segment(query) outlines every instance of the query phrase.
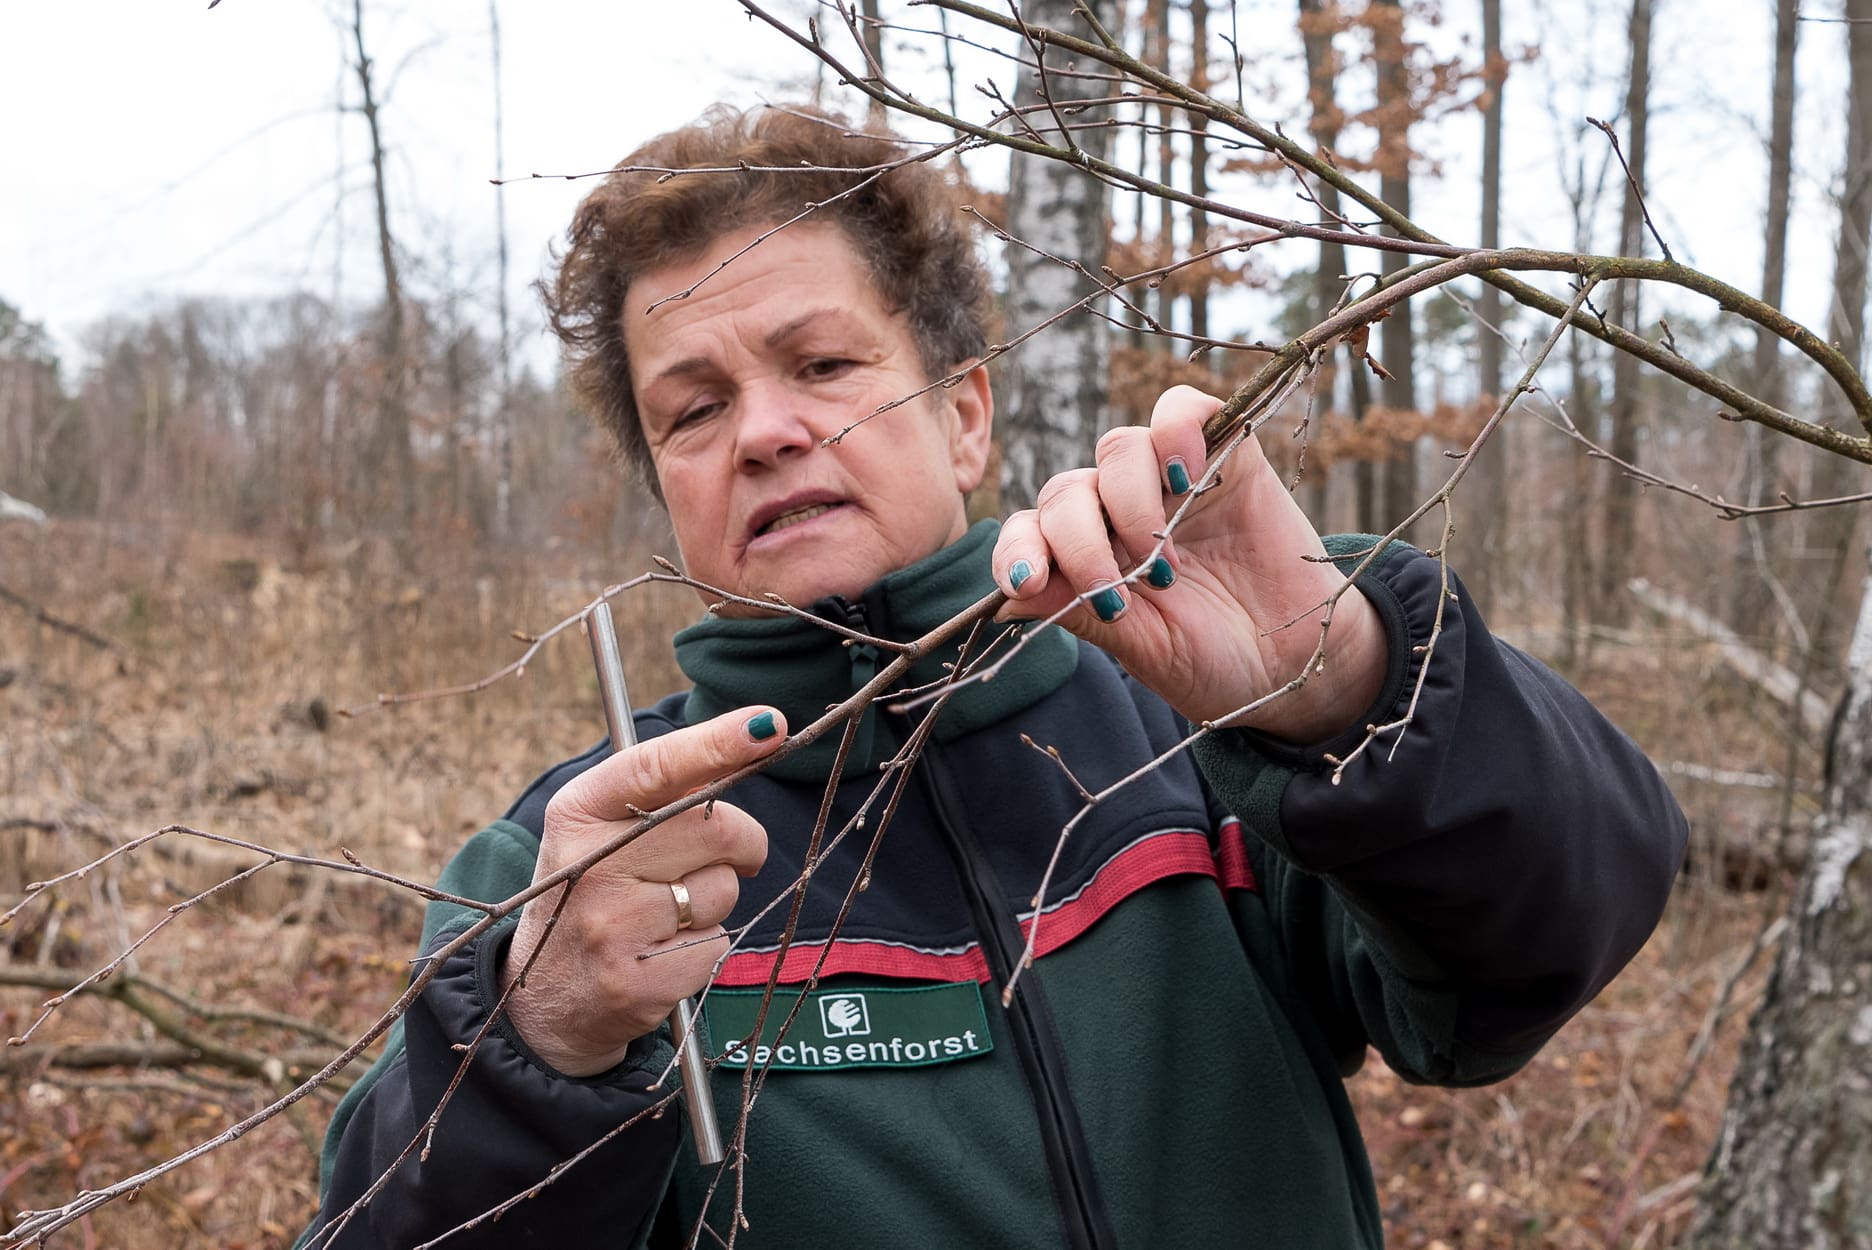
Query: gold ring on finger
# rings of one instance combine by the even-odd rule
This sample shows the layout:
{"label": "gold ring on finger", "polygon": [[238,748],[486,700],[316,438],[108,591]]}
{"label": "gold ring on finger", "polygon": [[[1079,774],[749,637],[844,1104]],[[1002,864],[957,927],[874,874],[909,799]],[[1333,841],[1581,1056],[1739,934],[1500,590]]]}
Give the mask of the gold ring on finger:
{"label": "gold ring on finger", "polygon": [[689,929],[693,922],[693,917],[690,892],[681,880],[667,883],[676,908],[677,920],[678,931]]}

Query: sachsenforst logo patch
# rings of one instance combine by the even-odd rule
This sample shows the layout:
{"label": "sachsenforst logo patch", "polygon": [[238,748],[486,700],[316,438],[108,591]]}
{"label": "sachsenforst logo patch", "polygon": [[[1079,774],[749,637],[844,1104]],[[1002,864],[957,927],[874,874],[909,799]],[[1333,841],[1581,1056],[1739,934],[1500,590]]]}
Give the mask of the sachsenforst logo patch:
{"label": "sachsenforst logo patch", "polygon": [[824,1035],[828,1038],[868,1035],[872,1032],[867,1004],[863,994],[853,993],[819,998],[818,1002]]}
{"label": "sachsenforst logo patch", "polygon": [[871,1067],[908,1068],[953,1062],[991,1053],[993,1045],[980,983],[970,981],[938,984],[825,988],[803,991],[812,1004],[801,1003],[802,991],[788,988],[740,988],[711,990],[704,1007],[705,1025],[720,1063],[728,1067],[752,1066],[802,1072],[832,1072]]}

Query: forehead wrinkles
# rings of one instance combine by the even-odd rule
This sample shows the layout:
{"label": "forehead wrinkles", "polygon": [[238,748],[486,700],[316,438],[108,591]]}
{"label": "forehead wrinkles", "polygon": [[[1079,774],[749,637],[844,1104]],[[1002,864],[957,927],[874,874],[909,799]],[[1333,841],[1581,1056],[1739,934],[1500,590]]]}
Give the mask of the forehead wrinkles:
{"label": "forehead wrinkles", "polygon": [[[859,323],[886,313],[866,271],[848,247],[798,246],[836,235],[806,234],[790,246],[774,246],[784,235],[736,257],[724,268],[708,253],[652,271],[635,281],[622,310],[624,336],[638,380],[653,379],[692,354],[691,348],[716,349],[729,336],[751,349],[767,348],[776,331],[801,328],[810,313],[855,317]],[[817,308],[801,308],[808,298],[821,301]]]}

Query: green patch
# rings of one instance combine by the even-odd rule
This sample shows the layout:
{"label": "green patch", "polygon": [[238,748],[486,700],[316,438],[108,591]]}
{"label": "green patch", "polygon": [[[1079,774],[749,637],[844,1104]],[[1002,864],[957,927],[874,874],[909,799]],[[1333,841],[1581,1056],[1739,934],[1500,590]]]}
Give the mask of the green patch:
{"label": "green patch", "polygon": [[961,1061],[987,1054],[993,1049],[979,985],[974,981],[914,987],[848,986],[807,991],[801,1004],[798,990],[775,990],[757,1043],[750,1044],[760,1015],[764,989],[709,991],[703,1010],[712,1047],[723,1067],[742,1068],[748,1064],[790,1071],[824,1072],[865,1067],[909,1068]]}

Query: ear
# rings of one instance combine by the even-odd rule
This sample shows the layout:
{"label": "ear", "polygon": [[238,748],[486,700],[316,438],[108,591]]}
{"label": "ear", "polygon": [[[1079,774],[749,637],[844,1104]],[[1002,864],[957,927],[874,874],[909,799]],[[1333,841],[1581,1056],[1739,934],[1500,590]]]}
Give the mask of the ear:
{"label": "ear", "polygon": [[962,381],[942,393],[956,414],[956,423],[952,431],[951,453],[957,488],[965,495],[981,483],[990,452],[994,403],[986,367],[976,358],[957,365],[956,370],[969,369]]}

